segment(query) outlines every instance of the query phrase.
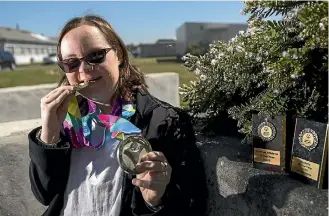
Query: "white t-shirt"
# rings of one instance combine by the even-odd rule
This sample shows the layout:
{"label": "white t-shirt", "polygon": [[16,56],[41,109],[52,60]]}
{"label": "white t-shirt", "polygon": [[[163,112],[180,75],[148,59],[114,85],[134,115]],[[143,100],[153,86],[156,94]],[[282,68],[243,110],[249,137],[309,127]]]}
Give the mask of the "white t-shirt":
{"label": "white t-shirt", "polygon": [[68,216],[118,216],[119,214],[121,203],[121,193],[123,176],[123,172],[118,163],[116,156],[116,151],[119,141],[112,139],[108,139],[100,149],[96,150],[89,148],[73,148],[72,151],[69,177],[64,196],[64,205],[61,215]]}

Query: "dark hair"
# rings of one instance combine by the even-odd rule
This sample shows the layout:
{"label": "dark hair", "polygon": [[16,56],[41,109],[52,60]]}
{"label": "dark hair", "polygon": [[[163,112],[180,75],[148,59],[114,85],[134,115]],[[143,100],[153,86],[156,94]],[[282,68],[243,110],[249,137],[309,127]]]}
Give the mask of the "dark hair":
{"label": "dark hair", "polygon": [[[117,84],[117,90],[111,100],[112,101],[118,96],[122,98],[127,102],[131,102],[133,98],[132,95],[134,89],[141,88],[147,92],[147,86],[145,80],[144,74],[138,70],[135,66],[131,65],[129,61],[128,51],[124,43],[112,27],[106,20],[99,16],[95,15],[84,15],[86,16],[77,17],[70,20],[66,23],[59,35],[58,40],[57,50],[58,60],[61,61],[62,59],[60,47],[63,38],[69,31],[82,25],[88,25],[93,26],[97,28],[102,32],[105,37],[107,41],[112,47],[116,49],[118,57],[121,63],[119,67],[119,80]],[[64,73],[59,83],[59,86],[69,84]]]}

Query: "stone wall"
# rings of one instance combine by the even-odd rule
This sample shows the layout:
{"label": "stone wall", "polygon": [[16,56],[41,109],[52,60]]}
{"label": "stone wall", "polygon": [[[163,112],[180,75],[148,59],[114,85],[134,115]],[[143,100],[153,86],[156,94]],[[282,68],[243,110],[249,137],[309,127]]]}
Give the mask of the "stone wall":
{"label": "stone wall", "polygon": [[[209,138],[198,136],[198,145],[205,161],[207,177],[207,181],[209,188],[209,195],[207,216],[217,216],[221,215],[230,216],[270,216],[274,215],[281,216],[323,216],[328,215],[328,190],[321,190],[311,187],[292,179],[286,175],[282,175],[261,170],[253,169],[250,162],[251,158],[251,150],[250,146],[240,144],[240,141],[234,138],[226,137],[221,137]],[[5,137],[0,137],[0,216],[35,216],[40,215],[44,211],[45,207],[38,203],[31,192],[28,174],[28,167],[29,161],[27,135],[26,132]]]}
{"label": "stone wall", "polygon": [[250,145],[242,145],[239,139],[228,137],[213,137],[213,138],[198,136],[198,144],[205,161],[206,170],[209,189],[209,203],[207,215],[212,216],[224,215],[227,216],[307,216],[323,216],[328,215],[328,190],[319,190],[293,179],[287,174],[280,174],[252,168],[252,153]]}

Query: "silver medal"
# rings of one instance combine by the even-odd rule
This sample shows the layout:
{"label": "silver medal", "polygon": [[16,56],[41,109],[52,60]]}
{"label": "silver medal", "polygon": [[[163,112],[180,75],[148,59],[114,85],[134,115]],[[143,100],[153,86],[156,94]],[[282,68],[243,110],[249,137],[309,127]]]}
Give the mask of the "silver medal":
{"label": "silver medal", "polygon": [[80,83],[73,86],[73,92],[76,92],[81,90],[87,87],[88,85],[89,87],[89,83],[87,82],[82,82],[84,83]]}
{"label": "silver medal", "polygon": [[152,150],[150,143],[144,138],[142,136],[136,135],[132,135],[125,138],[125,139],[120,142],[117,151],[117,158],[120,166],[124,171],[134,175],[134,174],[138,174],[136,172],[136,164],[139,163],[142,157],[149,152],[153,151]]}

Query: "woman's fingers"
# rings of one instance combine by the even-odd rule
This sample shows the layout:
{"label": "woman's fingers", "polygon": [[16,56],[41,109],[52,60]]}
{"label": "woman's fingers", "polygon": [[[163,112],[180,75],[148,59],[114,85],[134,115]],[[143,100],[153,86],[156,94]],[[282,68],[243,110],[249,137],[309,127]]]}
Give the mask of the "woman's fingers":
{"label": "woman's fingers", "polygon": [[55,90],[52,94],[48,94],[46,97],[42,98],[42,101],[40,101],[44,104],[48,104],[54,101],[55,100],[62,94],[66,91],[67,94],[70,91],[65,89],[60,89],[56,91]]}
{"label": "woman's fingers", "polygon": [[55,92],[55,90],[52,91],[47,95],[41,99],[41,107],[46,109],[51,110],[60,106],[64,101],[72,92],[72,87],[70,86],[64,86],[57,88]]}
{"label": "woman's fingers", "polygon": [[71,90],[73,90],[73,86],[62,86],[58,87],[54,89],[51,91],[46,95],[44,96],[47,98],[55,93],[64,89]]}
{"label": "woman's fingers", "polygon": [[164,181],[153,181],[155,180],[149,181],[143,180],[136,178],[135,177],[132,181],[132,182],[135,186],[139,186],[140,187],[149,189],[154,190],[158,189],[160,187],[164,187],[162,186],[168,184]]}
{"label": "woman's fingers", "polygon": [[166,159],[163,153],[161,152],[155,151],[151,151],[153,152],[150,152],[144,155],[141,159],[142,163],[144,161],[166,161]]}
{"label": "woman's fingers", "polygon": [[54,107],[59,107],[70,94],[70,91],[66,90],[65,89],[62,93],[61,91],[61,94],[51,102],[50,101],[49,106]]}
{"label": "woman's fingers", "polygon": [[142,173],[146,171],[157,172],[163,172],[168,171],[170,167],[167,162],[153,161],[145,161],[136,165],[136,170],[138,173]]}

